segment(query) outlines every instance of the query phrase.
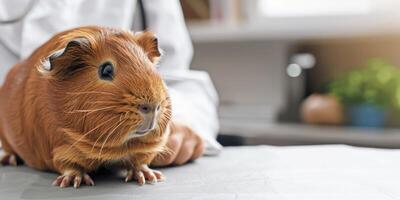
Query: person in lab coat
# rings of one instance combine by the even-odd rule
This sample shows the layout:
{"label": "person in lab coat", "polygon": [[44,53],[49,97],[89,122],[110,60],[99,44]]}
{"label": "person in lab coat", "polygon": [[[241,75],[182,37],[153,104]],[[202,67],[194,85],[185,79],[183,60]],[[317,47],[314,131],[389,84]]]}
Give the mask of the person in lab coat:
{"label": "person in lab coat", "polygon": [[[204,152],[209,155],[216,154],[222,149],[215,139],[218,129],[217,108],[218,98],[209,76],[206,72],[189,70],[193,52],[191,42],[185,24],[179,0],[147,0],[141,1],[121,0],[116,1],[106,0],[18,0],[10,1],[0,0],[0,60],[0,81],[3,82],[8,71],[16,62],[29,56],[33,51],[56,33],[71,28],[88,25],[96,25],[136,30],[140,21],[146,24],[147,29],[157,34],[160,46],[164,53],[159,65],[159,70],[168,87],[172,101],[173,115],[173,120],[179,124],[171,135],[167,144],[173,153],[167,156],[157,157],[152,164],[156,166],[179,165],[198,158]],[[142,11],[141,18],[138,10]]]}

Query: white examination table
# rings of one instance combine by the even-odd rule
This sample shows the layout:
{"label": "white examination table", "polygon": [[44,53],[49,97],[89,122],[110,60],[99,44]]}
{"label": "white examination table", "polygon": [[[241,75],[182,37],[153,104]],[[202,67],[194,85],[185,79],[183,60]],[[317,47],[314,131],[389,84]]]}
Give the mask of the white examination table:
{"label": "white examination table", "polygon": [[71,188],[61,189],[50,185],[57,174],[41,172],[23,166],[15,167],[0,167],[0,200],[31,199],[54,199],[67,200],[71,199],[88,200],[104,200],[108,199],[117,200],[157,200],[200,199],[219,199],[223,200],[234,199],[272,199],[298,200],[303,199],[311,200],[316,199],[361,199],[373,199],[380,200],[400,198],[400,150],[391,150],[360,148],[338,145],[317,146],[277,147],[268,146],[240,147],[225,148],[220,156],[214,157],[204,157],[193,163],[184,166],[161,169],[168,179],[164,182],[153,185],[138,186],[134,183],[124,183],[122,178],[111,175],[98,174],[92,177],[96,183],[95,187],[83,186],[78,189]]}

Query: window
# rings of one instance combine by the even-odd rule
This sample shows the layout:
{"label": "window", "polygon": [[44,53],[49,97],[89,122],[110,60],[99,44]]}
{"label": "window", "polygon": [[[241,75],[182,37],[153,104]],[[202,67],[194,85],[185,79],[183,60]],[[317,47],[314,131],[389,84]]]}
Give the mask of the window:
{"label": "window", "polygon": [[260,15],[263,17],[305,17],[326,16],[349,15],[360,15],[367,14],[371,12],[373,6],[371,0],[258,0],[258,7],[260,10]]}

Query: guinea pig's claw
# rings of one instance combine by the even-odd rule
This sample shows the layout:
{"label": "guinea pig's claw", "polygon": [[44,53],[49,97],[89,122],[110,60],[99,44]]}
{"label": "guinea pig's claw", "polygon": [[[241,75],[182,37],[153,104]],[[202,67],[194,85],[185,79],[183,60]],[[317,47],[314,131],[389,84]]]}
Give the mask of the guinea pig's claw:
{"label": "guinea pig's claw", "polygon": [[74,188],[79,188],[82,182],[83,181],[86,185],[93,186],[94,186],[94,182],[89,175],[85,174],[81,175],[62,175],[56,178],[57,179],[53,181],[52,185],[54,186],[58,186],[62,188],[69,187],[72,183]]}
{"label": "guinea pig's claw", "polygon": [[76,176],[74,180],[73,188],[74,186],[74,188],[78,188],[80,185],[82,181],[82,177],[78,176]]}
{"label": "guinea pig's claw", "polygon": [[13,154],[5,154],[5,156],[4,154],[0,160],[1,164],[4,165],[17,166],[17,159],[15,155]]}
{"label": "guinea pig's claw", "polygon": [[138,169],[136,169],[128,170],[128,173],[125,179],[125,182],[128,182],[132,180],[132,179],[136,180],[139,185],[144,185],[145,183],[152,184],[156,184],[157,182],[161,182],[165,180],[165,178],[163,174],[159,171],[148,168],[146,164]]}
{"label": "guinea pig's claw", "polygon": [[88,174],[84,174],[83,179],[86,185],[93,186],[95,185],[94,181],[92,179]]}

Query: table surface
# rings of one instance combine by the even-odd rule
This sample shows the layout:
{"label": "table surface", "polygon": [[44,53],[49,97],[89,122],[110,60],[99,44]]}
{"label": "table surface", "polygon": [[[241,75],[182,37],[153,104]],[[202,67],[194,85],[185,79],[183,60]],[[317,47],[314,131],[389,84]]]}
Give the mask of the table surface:
{"label": "table surface", "polygon": [[58,188],[50,185],[56,174],[36,171],[25,166],[11,167],[0,167],[0,200],[29,199],[80,199],[84,200],[127,199],[153,200],[176,199],[305,199],[396,199],[400,197],[400,150],[388,150],[350,147],[342,145],[321,145],[319,146],[305,146],[283,147],[262,146],[225,148],[219,157],[204,157],[193,163],[180,167],[174,167],[161,169],[167,177],[167,181],[153,185],[138,186],[134,183],[124,183],[122,178],[107,174],[99,174],[93,177],[96,183],[94,187],[84,186],[78,189],[68,188]]}

